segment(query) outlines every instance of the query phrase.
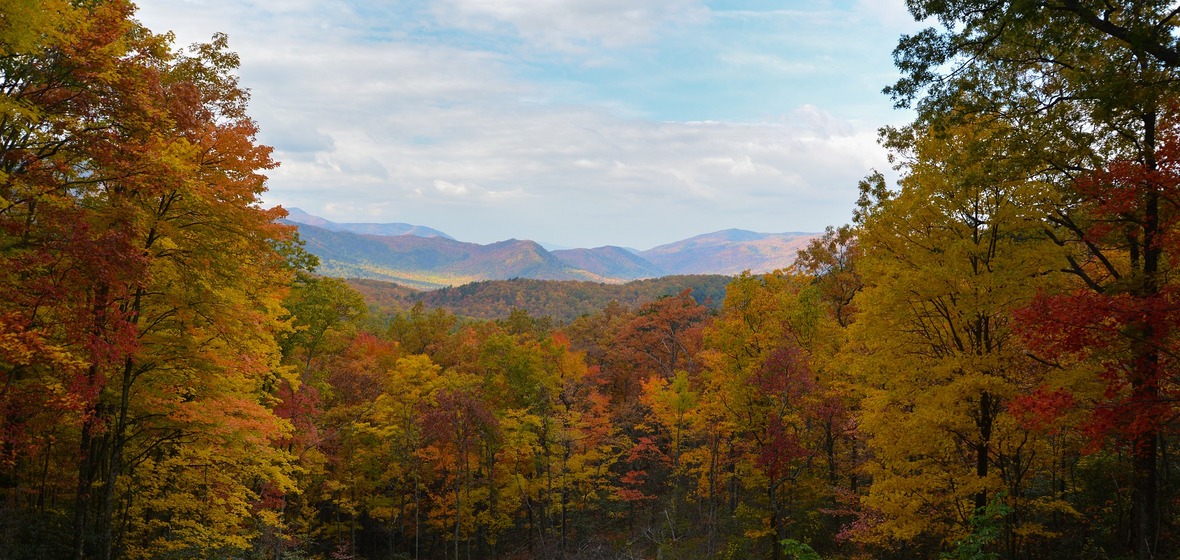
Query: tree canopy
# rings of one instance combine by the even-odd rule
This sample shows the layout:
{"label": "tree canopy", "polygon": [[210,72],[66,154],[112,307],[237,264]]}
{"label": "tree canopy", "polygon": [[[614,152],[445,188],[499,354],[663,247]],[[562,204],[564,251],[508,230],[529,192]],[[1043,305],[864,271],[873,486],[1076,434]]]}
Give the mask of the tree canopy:
{"label": "tree canopy", "polygon": [[765,274],[663,279],[611,289],[586,283],[487,282],[426,295],[319,276],[278,208],[264,208],[265,173],[278,165],[257,138],[226,36],[183,48],[134,21],[131,3],[0,0],[0,393],[0,558],[336,558],[843,558],[1163,559],[1180,551],[1180,463],[1176,458],[1180,339],[1180,107],[1177,94],[1180,7],[1150,1],[909,1],[911,12],[936,26],[900,40],[895,56],[902,77],[886,90],[898,105],[916,108],[915,122],[881,132],[900,179],[873,172],[863,180],[851,223],[830,228],[799,253],[793,267]]}

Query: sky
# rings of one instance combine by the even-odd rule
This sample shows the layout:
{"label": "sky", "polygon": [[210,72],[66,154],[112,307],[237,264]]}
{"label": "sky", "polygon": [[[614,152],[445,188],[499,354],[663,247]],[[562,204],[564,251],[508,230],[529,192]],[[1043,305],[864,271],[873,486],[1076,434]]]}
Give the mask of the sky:
{"label": "sky", "polygon": [[897,78],[891,53],[901,35],[919,30],[900,0],[235,0],[139,0],[136,18],[155,32],[173,31],[178,47],[206,41],[221,31],[241,58],[240,83],[251,91],[250,114],[260,124],[259,142],[273,146],[281,167],[270,172],[265,204],[295,207],[337,222],[399,222],[432,227],[461,240],[485,244],[510,238],[535,240],[551,247],[623,246],[644,249],[728,227],[768,233],[821,230],[849,221],[860,179],[875,169],[889,173],[890,166],[876,136],[880,126],[905,124],[912,115],[895,109],[881,89]]}

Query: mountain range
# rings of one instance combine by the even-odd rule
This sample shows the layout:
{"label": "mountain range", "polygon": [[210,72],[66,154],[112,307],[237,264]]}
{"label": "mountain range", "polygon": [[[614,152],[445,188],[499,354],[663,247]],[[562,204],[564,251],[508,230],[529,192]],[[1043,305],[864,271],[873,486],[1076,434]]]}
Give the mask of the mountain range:
{"label": "mountain range", "polygon": [[459,241],[440,231],[427,227],[398,223],[337,223],[291,208],[286,222],[296,225],[308,251],[321,259],[320,273],[331,276],[385,280],[417,289],[434,289],[480,281],[519,278],[550,280],[578,280],[612,283],[674,275],[707,274],[735,275],[747,270],[760,273],[790,266],[798,251],[817,235],[813,233],[761,233],[732,229],[701,235],[642,251],[613,246],[584,249],[547,250],[535,241],[511,239],[485,245]]}
{"label": "mountain range", "polygon": [[298,208],[290,208],[288,212],[287,220],[301,224],[314,226],[333,231],[343,231],[361,234],[385,236],[391,236],[410,235],[420,237],[440,237],[454,240],[450,236],[440,231],[427,227],[401,223],[336,223],[320,217],[312,215]]}

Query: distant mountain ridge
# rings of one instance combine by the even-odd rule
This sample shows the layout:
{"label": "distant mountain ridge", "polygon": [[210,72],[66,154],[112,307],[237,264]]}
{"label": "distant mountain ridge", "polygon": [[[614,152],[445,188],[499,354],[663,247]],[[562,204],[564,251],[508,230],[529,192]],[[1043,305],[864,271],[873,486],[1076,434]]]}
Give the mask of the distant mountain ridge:
{"label": "distant mountain ridge", "polygon": [[289,221],[318,227],[332,231],[345,231],[360,234],[391,236],[409,235],[419,237],[440,237],[453,240],[452,237],[440,231],[427,227],[401,223],[336,223],[320,217],[312,215],[298,208],[289,208],[287,219]]}
{"label": "distant mountain ridge", "polygon": [[320,273],[332,276],[383,280],[419,289],[433,289],[488,280],[506,280],[518,278],[545,280],[572,280],[614,283],[676,275],[735,275],[747,270],[762,273],[790,266],[798,250],[819,234],[797,232],[773,234],[731,229],[697,236],[643,251],[607,246],[589,249],[568,249],[549,251],[534,241],[512,239],[485,245],[458,241],[438,230],[407,224],[339,224],[292,208],[286,221],[297,226],[308,251],[321,259]]}
{"label": "distant mountain ridge", "polygon": [[806,247],[807,243],[818,234],[800,232],[778,233],[760,233],[736,229],[728,229],[722,231],[700,235],[640,252],[641,256],[661,269],[673,274],[719,274],[736,275],[748,270],[757,274],[787,267],[793,262],[798,250]]}
{"label": "distant mountain ridge", "polygon": [[612,246],[604,246],[591,249],[572,249],[551,251],[554,256],[570,266],[581,269],[602,277],[611,278],[630,279],[653,278],[667,275],[663,270],[641,256],[624,248]]}

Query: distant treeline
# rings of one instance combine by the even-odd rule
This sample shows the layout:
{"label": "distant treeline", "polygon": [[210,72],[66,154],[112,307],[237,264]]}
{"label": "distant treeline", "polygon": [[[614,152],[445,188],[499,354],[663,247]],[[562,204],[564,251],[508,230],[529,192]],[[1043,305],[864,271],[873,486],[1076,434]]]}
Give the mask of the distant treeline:
{"label": "distant treeline", "polygon": [[348,279],[349,285],[363,294],[371,306],[380,311],[404,311],[420,301],[425,307],[443,309],[458,316],[487,320],[500,320],[508,318],[514,310],[523,310],[533,317],[550,319],[560,324],[567,324],[582,316],[599,312],[613,300],[630,308],[691,289],[692,297],[700,304],[714,310],[719,309],[732,277],[723,275],[679,275],[630,282],[623,284],[608,284],[585,281],[566,281],[523,279],[484,281],[430,291],[418,291],[388,282],[369,279]]}

